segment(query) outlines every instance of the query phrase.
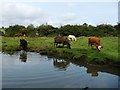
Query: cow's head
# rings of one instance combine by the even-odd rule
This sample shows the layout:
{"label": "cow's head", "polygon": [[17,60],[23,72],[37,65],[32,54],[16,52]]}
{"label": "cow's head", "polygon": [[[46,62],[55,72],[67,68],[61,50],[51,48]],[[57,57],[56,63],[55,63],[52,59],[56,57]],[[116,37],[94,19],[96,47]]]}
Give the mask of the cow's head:
{"label": "cow's head", "polygon": [[104,47],[102,46],[96,46],[96,47],[98,51],[102,50],[100,49]]}

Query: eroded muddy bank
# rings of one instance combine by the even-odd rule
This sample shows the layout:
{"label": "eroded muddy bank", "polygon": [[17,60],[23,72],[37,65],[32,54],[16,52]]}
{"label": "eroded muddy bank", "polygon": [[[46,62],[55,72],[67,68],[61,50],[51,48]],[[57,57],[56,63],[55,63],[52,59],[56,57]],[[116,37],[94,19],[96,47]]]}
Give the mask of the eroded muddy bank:
{"label": "eroded muddy bank", "polygon": [[[109,65],[111,68],[111,66],[116,67],[120,67],[120,61],[113,60],[107,57],[102,58],[104,57],[99,58],[101,57],[96,58],[92,57],[92,58],[89,57],[85,54],[84,53],[79,55],[75,55],[73,52],[69,52],[65,50],[62,50],[60,51],[54,48],[50,48],[46,47],[44,48],[39,49],[37,48],[28,48],[28,52],[36,52],[41,54],[42,55],[47,55],[48,57],[52,57],[59,58],[71,61],[71,62],[74,61],[80,62],[87,63],[95,65]],[[20,49],[16,48],[18,49],[5,51],[4,50],[3,48],[3,52],[5,52],[11,54],[12,54],[17,51],[20,51]]]}
{"label": "eroded muddy bank", "polygon": [[[31,52],[36,52],[41,54],[42,55],[48,55],[46,56],[51,57],[60,58],[72,61],[75,60],[73,61],[78,61],[92,64],[99,65],[110,65],[118,67],[120,67],[120,62],[114,61],[116,60],[112,60],[109,58],[92,58],[92,59],[88,57],[88,56],[84,54],[79,56],[74,55],[72,52],[60,51],[55,50],[51,49],[46,49],[48,50],[43,49],[45,50],[28,50]],[[13,52],[8,52],[6,53],[13,54],[15,52],[17,51],[15,51]],[[18,51],[20,50],[16,50]]]}
{"label": "eroded muddy bank", "polygon": [[83,62],[88,63],[95,65],[108,65],[118,67],[120,67],[120,62],[116,61],[106,57],[107,58],[90,58],[86,55],[85,54],[78,56],[74,55],[72,52],[62,51],[53,50],[49,49],[50,50],[44,50],[36,51],[42,55],[47,55],[48,57],[52,57],[65,59],[71,61]]}

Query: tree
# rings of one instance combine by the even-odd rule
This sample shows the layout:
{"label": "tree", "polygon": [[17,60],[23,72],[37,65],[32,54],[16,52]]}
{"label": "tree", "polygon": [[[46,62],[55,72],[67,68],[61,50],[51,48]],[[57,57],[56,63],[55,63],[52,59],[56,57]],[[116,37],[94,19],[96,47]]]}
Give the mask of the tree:
{"label": "tree", "polygon": [[14,36],[15,34],[22,33],[22,30],[25,29],[25,26],[19,25],[15,25],[13,26],[9,26],[9,28],[6,28],[6,31],[5,29],[7,36]]}
{"label": "tree", "polygon": [[42,25],[37,28],[37,32],[38,32],[40,36],[45,36],[43,35],[48,36],[50,33],[51,35],[51,30],[55,29],[53,26],[49,25],[43,25],[45,24]]}
{"label": "tree", "polygon": [[71,34],[72,35],[74,35],[78,37],[79,36],[99,36],[97,37],[102,36],[107,36],[111,35],[114,36],[118,36],[118,31],[120,27],[120,24],[114,26],[107,24],[103,24],[95,26],[89,25],[86,23],[82,24],[84,25],[66,25],[59,27],[61,28],[56,28],[51,25],[45,24],[45,25],[43,24],[37,27],[33,27],[35,26],[31,24],[26,27],[28,28],[25,28],[25,26],[18,25],[10,26],[7,28],[5,28],[5,29],[7,36],[14,36],[14,34],[16,34],[23,33],[28,35],[29,36],[54,36],[60,34],[64,36],[67,36]]}
{"label": "tree", "polygon": [[28,25],[26,29],[28,30],[26,32],[28,36],[32,36],[32,37],[36,36],[37,31],[36,30],[33,24],[29,24],[31,25]]}

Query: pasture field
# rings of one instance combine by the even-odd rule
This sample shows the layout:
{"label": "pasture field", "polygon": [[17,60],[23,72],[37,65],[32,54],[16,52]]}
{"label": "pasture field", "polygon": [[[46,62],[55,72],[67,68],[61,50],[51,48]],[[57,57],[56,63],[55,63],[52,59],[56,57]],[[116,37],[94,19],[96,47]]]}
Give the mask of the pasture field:
{"label": "pasture field", "polygon": [[116,63],[120,62],[120,60],[118,58],[118,37],[100,37],[101,41],[101,44],[103,47],[100,52],[98,52],[96,51],[94,45],[93,48],[89,47],[88,46],[88,40],[87,38],[89,37],[85,37],[81,36],[83,37],[77,37],[77,41],[76,42],[74,41],[70,41],[71,47],[71,49],[65,48],[67,47],[62,48],[62,47],[55,48],[54,45],[54,37],[34,37],[34,38],[32,37],[2,37],[2,51],[5,52],[10,52],[10,53],[15,51],[19,51],[19,40],[22,38],[23,38],[28,41],[28,51],[39,52],[42,54],[46,54],[46,55],[50,56],[54,57],[53,56],[61,58],[70,59],[79,60],[83,60],[99,62],[112,62],[110,61],[114,62],[118,62]]}

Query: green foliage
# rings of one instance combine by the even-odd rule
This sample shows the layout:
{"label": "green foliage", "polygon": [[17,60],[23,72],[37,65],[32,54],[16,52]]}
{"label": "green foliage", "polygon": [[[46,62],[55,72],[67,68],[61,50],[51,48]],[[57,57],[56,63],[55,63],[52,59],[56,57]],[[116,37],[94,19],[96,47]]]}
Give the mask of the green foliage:
{"label": "green foliage", "polygon": [[33,24],[31,24],[27,26],[26,31],[27,36],[31,36],[32,37],[36,36],[36,29],[35,29]]}
{"label": "green foliage", "polygon": [[43,24],[39,26],[35,27],[31,24],[26,27],[26,28],[23,26],[18,25],[12,26],[8,26],[10,27],[6,28],[6,32],[7,36],[14,36],[14,34],[19,33],[25,33],[29,36],[35,37],[36,36],[54,36],[60,34],[66,36],[71,34],[77,36],[75,37],[84,36],[96,36],[100,37],[105,36],[118,36],[118,25],[113,26],[108,24],[103,24],[95,26],[89,25],[86,23],[82,24],[84,25],[66,25],[59,27],[61,28],[56,28],[51,25]]}
{"label": "green foliage", "polygon": [[53,31],[54,27],[50,25],[42,25],[37,28],[37,33],[38,31],[39,36],[47,36],[53,32],[55,31]]}
{"label": "green foliage", "polygon": [[13,26],[9,26],[9,28],[6,28],[6,31],[5,29],[7,36],[14,36],[14,35],[19,33],[23,33],[23,32],[25,28],[25,26],[19,25],[15,25]]}

